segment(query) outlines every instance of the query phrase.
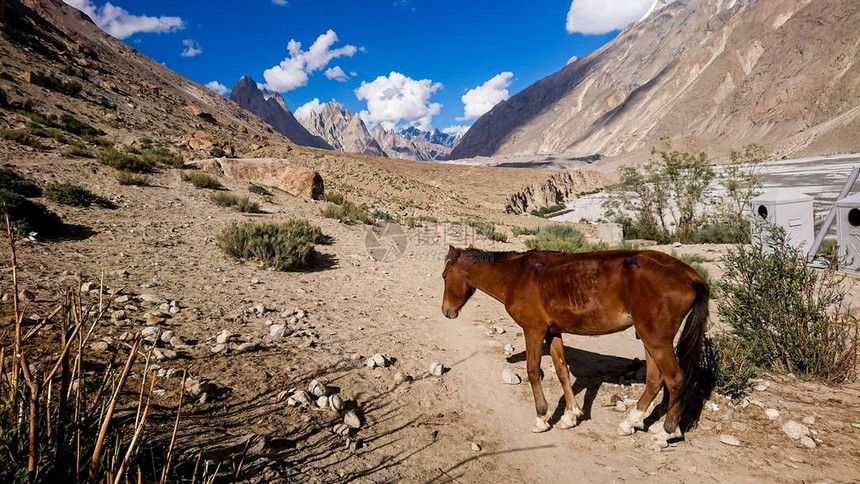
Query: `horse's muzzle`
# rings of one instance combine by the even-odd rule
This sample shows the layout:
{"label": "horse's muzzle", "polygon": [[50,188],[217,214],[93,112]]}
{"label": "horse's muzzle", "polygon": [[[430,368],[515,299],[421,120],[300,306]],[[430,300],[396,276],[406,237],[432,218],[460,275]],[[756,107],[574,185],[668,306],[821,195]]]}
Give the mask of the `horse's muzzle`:
{"label": "horse's muzzle", "polygon": [[458,316],[458,311],[455,310],[450,308],[443,308],[442,311],[446,318],[451,319],[456,319]]}

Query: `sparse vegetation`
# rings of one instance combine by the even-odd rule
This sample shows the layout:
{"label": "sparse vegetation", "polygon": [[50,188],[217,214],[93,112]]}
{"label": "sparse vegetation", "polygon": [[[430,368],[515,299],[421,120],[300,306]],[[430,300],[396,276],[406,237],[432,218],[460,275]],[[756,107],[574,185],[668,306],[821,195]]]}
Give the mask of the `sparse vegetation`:
{"label": "sparse vegetation", "polygon": [[336,205],[341,205],[346,201],[344,196],[338,192],[326,192],[325,195],[325,200]]}
{"label": "sparse vegetation", "polygon": [[402,222],[409,228],[423,227],[425,223],[438,223],[438,219],[436,217],[423,215],[411,217],[405,217]]}
{"label": "sparse vegetation", "polygon": [[525,240],[526,247],[530,249],[558,251],[565,252],[583,252],[587,244],[584,235],[578,230],[572,227],[565,225],[548,225],[540,228],[536,237]]}
{"label": "sparse vegetation", "polygon": [[148,175],[137,174],[126,171],[120,171],[117,175],[117,180],[120,185],[146,186],[150,186],[150,181]]}
{"label": "sparse vegetation", "polygon": [[224,207],[232,207],[241,212],[246,213],[259,213],[260,209],[259,204],[250,200],[248,197],[239,197],[233,194],[222,192],[217,192],[210,195],[210,200],[216,205]]}
{"label": "sparse vegetation", "polygon": [[105,165],[110,166],[118,170],[139,173],[144,173],[153,172],[155,168],[152,162],[144,159],[137,154],[125,151],[120,151],[111,146],[103,149],[97,156],[98,161]]}
{"label": "sparse vegetation", "polygon": [[539,217],[546,218],[561,214],[561,212],[566,211],[566,207],[563,203],[547,207],[542,207],[538,209],[529,211],[533,215]]}
{"label": "sparse vegetation", "polygon": [[58,77],[52,74],[39,73],[40,78],[41,76],[44,87],[50,90],[74,97],[78,96],[82,88],[80,83],[73,81],[65,81]]}
{"label": "sparse vegetation", "polygon": [[249,192],[263,196],[273,196],[272,192],[261,186],[251,184],[248,189]]}
{"label": "sparse vegetation", "polygon": [[59,183],[48,185],[43,192],[46,198],[58,204],[79,207],[87,207],[95,205],[105,208],[116,208],[115,204],[108,200],[80,186],[70,183]]}
{"label": "sparse vegetation", "polygon": [[16,130],[8,129],[0,129],[0,138],[13,141],[19,144],[31,147],[40,150],[42,150],[46,148],[38,139],[30,134],[27,130],[21,129]]}
{"label": "sparse vegetation", "polygon": [[371,212],[371,216],[376,219],[391,223],[396,221],[396,218],[394,216],[387,212],[378,209]]}
{"label": "sparse vegetation", "polygon": [[320,229],[303,220],[291,220],[281,224],[269,223],[260,224],[251,222],[240,224],[234,223],[224,229],[217,237],[218,246],[229,256],[239,259],[254,260],[263,267],[283,271],[297,270],[309,266],[315,254],[314,244],[327,243],[327,237],[323,235]]}
{"label": "sparse vegetation", "polygon": [[493,223],[475,219],[468,219],[463,222],[466,225],[475,229],[476,233],[492,241],[505,242],[507,241],[507,234],[497,231],[495,226]]}
{"label": "sparse vegetation", "polygon": [[692,267],[705,281],[709,287],[713,284],[712,283],[708,269],[702,264],[707,260],[699,255],[691,254],[678,255],[674,250],[671,255]]}
{"label": "sparse vegetation", "polygon": [[86,147],[78,144],[68,146],[63,152],[63,155],[69,157],[90,158],[94,158],[95,155]]}
{"label": "sparse vegetation", "polygon": [[88,135],[89,136],[101,136],[105,134],[105,132],[79,120],[70,114],[64,114],[59,117],[58,127],[70,133],[80,136]]}
{"label": "sparse vegetation", "polygon": [[188,173],[183,171],[181,174],[181,180],[189,182],[196,188],[205,189],[220,190],[224,188],[222,184],[214,177],[205,173],[195,172]]}
{"label": "sparse vegetation", "polygon": [[42,189],[30,180],[24,178],[19,174],[8,168],[0,168],[0,190],[4,190],[26,197],[38,197],[42,196]]}
{"label": "sparse vegetation", "polygon": [[329,203],[324,207],[321,213],[323,217],[335,219],[343,223],[350,224],[359,223],[368,224],[372,224],[374,220],[368,209],[365,205],[357,205],[344,199],[341,204]]}
{"label": "sparse vegetation", "polygon": [[184,160],[182,156],[164,147],[160,147],[147,145],[138,152],[142,158],[142,159],[156,165],[162,165],[177,168],[182,168],[184,165]]}
{"label": "sparse vegetation", "polygon": [[856,376],[860,338],[856,319],[850,315],[844,303],[847,291],[844,286],[844,277],[837,274],[834,269],[818,270],[808,267],[803,252],[789,244],[783,229],[771,226],[753,246],[739,245],[724,258],[725,273],[718,286],[720,298],[718,307],[721,320],[731,328],[731,336],[746,351],[752,363],[764,369],[796,373],[830,382],[839,382],[852,379]]}
{"label": "sparse vegetation", "polygon": [[703,349],[701,366],[707,388],[711,388],[718,393],[733,398],[740,398],[746,394],[751,380],[756,377],[757,371],[750,349],[742,344],[740,340],[728,334],[722,333],[711,337],[706,337]]}
{"label": "sparse vegetation", "polygon": [[214,157],[225,157],[227,153],[226,152],[222,147],[218,146],[213,146],[210,150],[210,154]]}
{"label": "sparse vegetation", "polygon": [[31,232],[36,232],[44,234],[53,234],[61,225],[61,219],[53,212],[40,203],[32,201],[17,193],[6,189],[0,189],[0,206],[6,205],[13,228],[18,232],[24,234]]}
{"label": "sparse vegetation", "polygon": [[539,231],[538,227],[533,229],[518,227],[512,227],[512,233],[514,236],[533,235],[537,235]]}

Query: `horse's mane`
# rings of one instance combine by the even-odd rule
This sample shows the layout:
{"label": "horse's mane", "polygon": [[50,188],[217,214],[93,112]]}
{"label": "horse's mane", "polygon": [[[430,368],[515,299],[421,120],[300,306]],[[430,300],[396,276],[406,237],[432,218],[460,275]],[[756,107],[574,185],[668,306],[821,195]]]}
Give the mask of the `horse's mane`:
{"label": "horse's mane", "polygon": [[481,254],[480,260],[497,262],[509,260],[527,254],[532,251],[525,252],[511,251],[489,251],[473,248],[464,249],[475,253]]}

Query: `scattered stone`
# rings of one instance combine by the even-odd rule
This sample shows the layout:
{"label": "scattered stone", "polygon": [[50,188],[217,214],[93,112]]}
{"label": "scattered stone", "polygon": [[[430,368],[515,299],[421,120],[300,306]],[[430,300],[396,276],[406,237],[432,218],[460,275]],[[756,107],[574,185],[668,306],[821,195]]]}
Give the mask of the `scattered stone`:
{"label": "scattered stone", "polygon": [[476,452],[480,452],[482,450],[482,446],[478,443],[477,442],[473,442],[472,441],[471,446],[472,451]]}
{"label": "scattered stone", "polygon": [[354,353],[350,355],[350,359],[353,361],[357,361],[361,359],[362,357],[361,355],[357,353]]}
{"label": "scattered stone", "polygon": [[343,422],[348,426],[353,429],[359,429],[361,426],[361,421],[357,415],[354,411],[350,410],[345,413],[343,417]]}
{"label": "scattered stone", "polygon": [[159,361],[167,361],[171,360],[176,359],[177,355],[176,351],[168,349],[160,348],[155,348],[152,352],[153,356]]}
{"label": "scattered stone", "polygon": [[189,347],[189,346],[185,341],[184,339],[178,336],[174,336],[169,340],[169,344],[173,347],[177,349],[180,349]]}
{"label": "scattered stone", "polygon": [[172,330],[166,330],[161,333],[161,334],[159,338],[162,342],[167,343],[169,343],[174,336],[175,334],[176,333]]}
{"label": "scattered stone", "polygon": [[229,330],[223,329],[216,337],[216,343],[221,344],[225,344],[229,341],[233,334],[228,331]]}
{"label": "scattered stone", "polygon": [[782,426],[782,430],[793,440],[798,440],[809,433],[807,428],[803,425],[791,419]]}
{"label": "scattered stone", "polygon": [[402,372],[396,372],[394,376],[394,383],[398,385],[405,383],[411,380],[411,376]]}
{"label": "scattered stone", "polygon": [[365,363],[367,367],[374,368],[378,367],[382,368],[386,367],[391,363],[391,359],[388,355],[384,354],[375,354],[368,358]]}
{"label": "scattered stone", "polygon": [[768,386],[764,384],[758,384],[753,387],[753,388],[755,391],[760,392],[766,391],[768,388]]}
{"label": "scattered stone", "polygon": [[319,397],[327,396],[328,390],[325,384],[318,380],[314,379],[309,383],[308,388],[309,392],[314,396]]}
{"label": "scattered stone", "polygon": [[274,324],[269,327],[269,336],[276,338],[280,338],[286,336],[286,326],[282,324]]}
{"label": "scattered stone", "polygon": [[185,391],[195,398],[199,397],[205,393],[217,389],[216,385],[208,381],[201,379],[191,377],[186,379],[185,386]]}
{"label": "scattered stone", "polygon": [[119,310],[117,311],[113,311],[111,314],[111,320],[116,321],[118,321],[126,318],[126,312],[123,310]]}
{"label": "scattered stone", "polygon": [[809,426],[814,425],[815,425],[817,419],[813,416],[807,416],[802,419],[802,423]]}
{"label": "scattered stone", "polygon": [[765,410],[765,414],[768,418],[770,420],[776,420],[779,418],[780,414],[778,410],[771,408]]}
{"label": "scattered stone", "polygon": [[171,306],[169,309],[169,313],[172,314],[177,314],[181,311],[180,310],[177,306]]}
{"label": "scattered stone", "polygon": [[161,333],[161,329],[155,326],[149,326],[142,329],[141,334],[144,340],[149,341],[156,341],[159,337]]}
{"label": "scattered stone", "polygon": [[211,347],[211,352],[215,354],[224,352],[227,350],[227,346],[224,344],[217,344]]}
{"label": "scattered stone", "polygon": [[430,364],[429,369],[431,375],[436,376],[442,376],[444,372],[444,365],[440,363],[436,362]]}
{"label": "scattered stone", "polygon": [[114,299],[114,301],[118,304],[122,304],[126,303],[130,301],[130,297],[127,295],[121,295]]}
{"label": "scattered stone", "polygon": [[731,435],[726,434],[722,434],[720,437],[720,442],[724,444],[737,447],[740,446],[740,441],[735,437]]}
{"label": "scattered stone", "polygon": [[329,404],[329,398],[326,396],[320,396],[316,401],[317,406],[321,408],[327,408]]}
{"label": "scattered stone", "polygon": [[714,429],[716,425],[716,423],[710,420],[706,419],[701,419],[698,423],[698,428],[702,430],[709,431]]}
{"label": "scattered stone", "polygon": [[626,412],[627,410],[627,406],[625,402],[622,400],[618,400],[615,405],[614,410],[618,412]]}
{"label": "scattered stone", "polygon": [[807,436],[804,436],[800,438],[800,444],[807,448],[812,449],[816,448],[817,446],[816,442],[811,438]]}
{"label": "scattered stone", "polygon": [[121,341],[130,341],[134,338],[134,334],[128,331],[125,331],[117,338]]}
{"label": "scattered stone", "polygon": [[350,427],[345,424],[341,423],[336,425],[333,428],[333,433],[340,435],[345,437],[349,435],[350,431]]}
{"label": "scattered stone", "polygon": [[505,344],[504,349],[504,353],[505,351],[506,355],[510,355],[514,353],[515,352],[515,348],[511,345],[509,344]]}
{"label": "scattered stone", "polygon": [[299,405],[306,406],[310,406],[312,402],[311,398],[304,390],[299,390],[294,392],[287,402],[289,406],[295,406]]}
{"label": "scattered stone", "polygon": [[522,381],[521,377],[513,371],[509,369],[504,369],[501,375],[503,380],[506,384],[513,385],[519,385]]}
{"label": "scattered stone", "polygon": [[299,319],[305,318],[306,317],[306,313],[304,310],[297,308],[295,311],[295,316]]}
{"label": "scattered stone", "polygon": [[254,351],[258,349],[258,347],[257,343],[253,342],[246,342],[241,344],[236,348],[236,352],[239,353],[243,353],[250,352]]}
{"label": "scattered stone", "polygon": [[159,310],[163,312],[169,312],[171,306],[166,302],[159,305]]}
{"label": "scattered stone", "polygon": [[734,430],[739,431],[746,431],[748,427],[745,423],[737,421],[733,421],[731,424],[731,428]]}
{"label": "scattered stone", "polygon": [[107,342],[103,341],[99,341],[92,344],[91,347],[92,350],[99,353],[106,352],[110,349],[110,346]]}
{"label": "scattered stone", "polygon": [[335,394],[328,397],[328,406],[334,410],[339,412],[343,410],[344,404],[343,399],[339,395]]}
{"label": "scattered stone", "polygon": [[147,313],[144,315],[144,319],[147,325],[154,326],[160,324],[164,322],[164,318],[151,313]]}
{"label": "scattered stone", "polygon": [[145,294],[141,294],[137,297],[142,301],[152,303],[161,303],[162,299],[159,297],[153,294],[143,293]]}

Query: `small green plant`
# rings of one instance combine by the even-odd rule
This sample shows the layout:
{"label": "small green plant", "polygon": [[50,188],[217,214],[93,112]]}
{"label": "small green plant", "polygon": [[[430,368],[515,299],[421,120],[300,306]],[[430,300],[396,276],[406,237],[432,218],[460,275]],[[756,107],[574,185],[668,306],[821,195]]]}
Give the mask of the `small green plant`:
{"label": "small green plant", "polygon": [[495,226],[493,223],[475,219],[468,219],[463,222],[467,226],[474,228],[478,234],[492,241],[505,242],[507,241],[507,235],[497,231]]}
{"label": "small green plant", "polygon": [[240,224],[234,223],[224,229],[216,238],[219,247],[228,255],[237,259],[255,260],[263,267],[283,271],[297,270],[309,266],[315,254],[314,244],[327,243],[327,237],[323,235],[320,229],[303,220],[290,220],[283,223],[255,223],[251,222]]}
{"label": "small green plant", "polygon": [[190,182],[195,188],[206,189],[219,190],[224,188],[222,184],[213,176],[199,172],[192,172],[190,173],[182,171],[181,174],[181,179],[184,181]]}
{"label": "small green plant", "polygon": [[518,227],[512,227],[512,233],[514,236],[533,235],[537,235],[539,231],[538,227],[533,229]]}
{"label": "small green plant", "polygon": [[426,223],[438,223],[438,218],[431,216],[419,215],[421,216],[409,217],[405,217],[402,222],[409,228],[424,227]]}
{"label": "small green plant", "polygon": [[158,147],[145,144],[139,153],[142,159],[151,163],[154,165],[163,165],[181,169],[184,165],[184,160],[182,156],[172,152],[168,149],[163,147]]}
{"label": "small green plant", "polygon": [[7,94],[4,90],[0,89],[0,108],[5,109],[9,109],[10,105],[9,99]]}
{"label": "small green plant", "polygon": [[213,146],[210,150],[210,155],[214,156],[215,157],[225,157],[227,153],[226,152],[222,147],[218,146]]}
{"label": "small green plant", "polygon": [[757,372],[750,349],[741,343],[739,339],[729,334],[722,333],[711,337],[706,337],[703,349],[701,366],[707,388],[711,388],[719,394],[734,398],[741,398],[748,392],[751,380],[757,376]]}
{"label": "small green plant", "polygon": [[249,192],[263,196],[273,196],[272,192],[261,186],[251,184],[248,189]]}
{"label": "small green plant", "polygon": [[125,171],[120,171],[117,175],[117,180],[120,185],[133,186],[150,186],[150,181],[148,176],[141,174],[137,174]]}
{"label": "small green plant", "polygon": [[241,212],[246,213],[260,213],[260,207],[258,203],[252,201],[246,197],[239,197],[233,194],[222,192],[218,192],[210,194],[210,200],[216,205],[224,207],[232,207]]}
{"label": "small green plant", "polygon": [[764,229],[761,237],[750,246],[739,245],[723,258],[725,272],[718,286],[719,298],[718,310],[722,321],[731,328],[732,333],[749,352],[753,363],[765,369],[798,373],[830,382],[842,382],[856,377],[860,339],[856,318],[851,316],[844,304],[847,294],[843,277],[830,268],[820,271],[807,266],[805,254],[790,243],[783,229],[771,226]]}
{"label": "small green plant", "polygon": [[373,224],[373,218],[370,214],[367,207],[363,205],[357,205],[344,199],[341,204],[328,203],[321,212],[323,217],[335,219],[343,223],[350,224],[358,223],[369,224]]}
{"label": "small green plant", "polygon": [[130,172],[143,173],[153,172],[155,167],[151,162],[142,158],[138,155],[134,153],[126,151],[120,151],[110,146],[105,148],[98,154],[97,159],[101,163],[121,171],[126,171]]}
{"label": "small green plant", "polygon": [[325,193],[325,200],[336,205],[342,205],[346,201],[344,196],[340,193],[336,192],[329,193]]}
{"label": "small green plant", "polygon": [[525,240],[526,247],[530,249],[569,252],[573,253],[585,251],[587,245],[585,237],[580,231],[572,227],[565,225],[548,225],[540,228],[536,237]]}
{"label": "small green plant", "polygon": [[0,129],[0,138],[13,141],[19,144],[31,147],[40,150],[42,150],[46,148],[37,138],[33,136],[25,129],[14,130],[8,129]]}
{"label": "small green plant", "polygon": [[372,212],[371,215],[373,218],[387,222],[395,222],[396,218],[394,216],[387,212],[377,209]]}
{"label": "small green plant", "polygon": [[80,186],[70,183],[56,183],[47,186],[44,191],[44,194],[47,199],[59,204],[64,205],[80,207],[87,207],[95,205],[105,208],[116,208],[115,204],[108,200]]}
{"label": "small green plant", "polygon": [[101,136],[105,134],[105,132],[79,120],[70,114],[64,114],[60,116],[58,126],[62,129],[70,133],[80,136],[86,135],[91,136]]}
{"label": "small green plant", "polygon": [[42,189],[33,182],[23,177],[9,168],[0,168],[0,190],[4,190],[26,197],[38,197],[42,196]]}
{"label": "small green plant", "polygon": [[94,158],[95,155],[86,147],[82,145],[78,144],[68,146],[63,152],[63,155],[67,157],[90,158]]}
{"label": "small green plant", "polygon": [[546,218],[551,216],[558,215],[560,211],[566,210],[566,205],[562,204],[559,204],[547,207],[543,207],[539,209],[533,210],[530,213],[535,216]]}

